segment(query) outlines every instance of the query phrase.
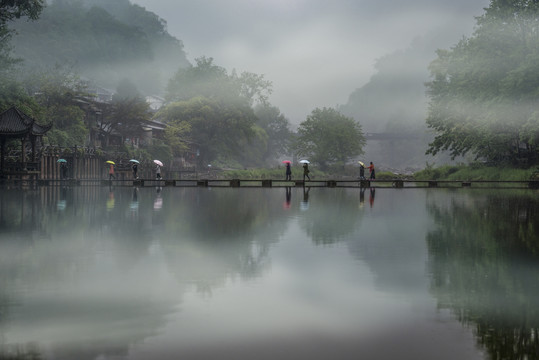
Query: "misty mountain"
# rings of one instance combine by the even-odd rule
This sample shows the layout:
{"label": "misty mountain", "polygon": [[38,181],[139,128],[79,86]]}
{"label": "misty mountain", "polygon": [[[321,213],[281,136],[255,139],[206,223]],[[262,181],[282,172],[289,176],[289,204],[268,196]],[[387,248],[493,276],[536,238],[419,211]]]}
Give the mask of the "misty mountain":
{"label": "misty mountain", "polygon": [[426,162],[440,164],[449,162],[447,154],[434,157],[425,155],[428,145],[434,138],[427,128],[426,121],[428,105],[425,84],[429,79],[429,63],[436,58],[435,51],[451,44],[448,35],[417,38],[405,49],[396,51],[377,60],[375,66],[376,72],[365,85],[351,93],[346,104],[339,106],[339,110],[344,114],[353,118],[360,122],[364,133],[384,133],[387,139],[381,140],[370,140],[368,135],[364,160],[373,161],[383,168],[387,168],[403,170],[407,168],[415,169],[424,167]]}
{"label": "misty mountain", "polygon": [[37,21],[31,22],[23,20],[14,22],[12,26],[17,33],[12,40],[14,55],[23,59],[25,68],[42,70],[59,65],[72,68],[75,73],[93,80],[103,87],[115,89],[121,80],[127,78],[144,94],[161,94],[168,80],[178,69],[189,64],[184,51],[182,42],[168,33],[165,20],[137,5],[131,4],[129,0],[55,0],[45,8]]}

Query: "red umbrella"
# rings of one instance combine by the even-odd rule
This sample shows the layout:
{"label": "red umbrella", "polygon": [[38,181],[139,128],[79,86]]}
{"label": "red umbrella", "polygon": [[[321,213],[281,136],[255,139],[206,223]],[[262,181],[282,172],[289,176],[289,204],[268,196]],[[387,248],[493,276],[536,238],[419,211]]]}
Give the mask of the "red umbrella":
{"label": "red umbrella", "polygon": [[291,163],[291,161],[287,160],[283,160],[282,163]]}

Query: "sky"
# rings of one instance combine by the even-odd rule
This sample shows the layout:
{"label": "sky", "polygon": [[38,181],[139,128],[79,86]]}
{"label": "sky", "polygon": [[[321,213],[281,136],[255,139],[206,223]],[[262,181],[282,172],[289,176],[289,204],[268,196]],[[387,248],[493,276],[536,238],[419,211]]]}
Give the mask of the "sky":
{"label": "sky", "polygon": [[315,108],[334,107],[347,102],[349,96],[354,90],[363,86],[375,72],[374,65],[377,59],[398,50],[407,48],[413,40],[449,28],[456,41],[472,33],[476,17],[483,14],[483,9],[489,5],[488,0],[294,0],[130,0],[156,14],[167,22],[168,32],[183,42],[188,59],[193,63],[196,58],[204,56],[214,58],[214,64],[239,73],[246,71],[262,75],[273,84],[273,92],[269,100],[294,124],[302,122]]}

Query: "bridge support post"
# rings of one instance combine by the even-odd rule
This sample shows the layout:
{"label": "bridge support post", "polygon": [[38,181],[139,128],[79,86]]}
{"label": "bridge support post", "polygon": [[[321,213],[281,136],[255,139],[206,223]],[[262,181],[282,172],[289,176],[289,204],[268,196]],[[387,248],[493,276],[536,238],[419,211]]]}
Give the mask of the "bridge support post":
{"label": "bridge support post", "polygon": [[200,187],[208,187],[208,180],[198,180],[197,182],[197,186]]}
{"label": "bridge support post", "polygon": [[428,181],[428,187],[437,187],[438,185],[437,181]]}
{"label": "bridge support post", "polygon": [[231,180],[230,181],[230,187],[240,187],[240,179],[233,179]]}
{"label": "bridge support post", "polygon": [[175,186],[175,181],[173,180],[165,180],[165,186]]}
{"label": "bridge support post", "polygon": [[471,187],[471,182],[462,182],[462,187]]}
{"label": "bridge support post", "polygon": [[535,180],[533,181],[529,181],[528,184],[528,188],[533,189],[539,189],[539,181]]}
{"label": "bridge support post", "polygon": [[334,180],[329,180],[326,182],[326,186],[329,187],[335,187],[337,186],[337,182]]}
{"label": "bridge support post", "polygon": [[262,180],[262,187],[272,187],[272,180]]}
{"label": "bridge support post", "polygon": [[394,187],[398,188],[402,188],[404,187],[404,183],[403,180],[395,180],[393,184],[394,184]]}
{"label": "bridge support post", "polygon": [[295,186],[297,187],[301,187],[304,186],[304,181],[300,180],[296,180],[295,182]]}

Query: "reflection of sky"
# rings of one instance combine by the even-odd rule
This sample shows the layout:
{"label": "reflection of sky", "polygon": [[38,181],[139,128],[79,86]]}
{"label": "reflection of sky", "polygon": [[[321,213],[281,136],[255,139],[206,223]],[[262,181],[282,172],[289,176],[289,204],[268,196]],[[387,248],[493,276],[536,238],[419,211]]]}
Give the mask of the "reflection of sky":
{"label": "reflection of sky", "polygon": [[[253,358],[254,351],[288,345],[288,357],[269,352],[275,358],[296,358],[312,345],[331,350],[336,354],[378,354],[377,358],[394,358],[397,353],[412,353],[425,358],[444,358],[433,354],[444,348],[447,358],[477,358],[471,335],[446,313],[436,311],[436,302],[428,293],[428,280],[425,271],[426,253],[424,241],[428,223],[425,217],[425,196],[423,192],[393,190],[377,191],[375,207],[358,207],[359,195],[356,190],[314,189],[310,193],[308,211],[301,211],[302,189],[293,189],[291,208],[285,211],[281,206],[285,193],[279,189],[252,190],[222,189],[164,189],[159,195],[152,189],[140,189],[137,196],[138,210],[132,213],[133,194],[130,190],[114,189],[115,206],[105,213],[102,208],[111,199],[108,190],[92,196],[98,202],[73,201],[71,212],[58,213],[54,202],[45,227],[49,240],[38,239],[26,247],[12,248],[0,238],[2,292],[7,292],[14,305],[8,308],[10,323],[0,322],[0,332],[8,344],[38,343],[46,358],[77,358],[81,348],[94,358],[100,355],[128,355],[132,359],[166,358],[166,353],[200,356],[239,351],[236,358]],[[212,209],[214,221],[225,214],[241,211],[242,217],[226,216],[227,224],[209,224],[201,214],[201,209]],[[384,354],[386,344],[393,336],[407,341],[390,341],[396,348]],[[311,232],[324,232],[324,242],[316,243]],[[160,211],[153,211],[156,198],[166,199]],[[212,227],[222,228],[226,233],[210,232]],[[338,233],[333,242],[327,240],[331,232]],[[324,358],[321,353],[309,355],[313,359]],[[412,351],[405,343],[414,344],[419,349]]]}

